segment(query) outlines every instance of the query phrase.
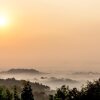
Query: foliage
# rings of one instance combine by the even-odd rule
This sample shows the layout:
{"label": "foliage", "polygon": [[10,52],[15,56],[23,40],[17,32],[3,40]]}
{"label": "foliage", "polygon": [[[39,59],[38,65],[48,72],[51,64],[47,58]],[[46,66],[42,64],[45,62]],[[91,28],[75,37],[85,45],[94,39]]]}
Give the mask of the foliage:
{"label": "foliage", "polygon": [[[26,82],[22,91],[22,93],[18,93],[17,90],[17,86],[15,86],[13,87],[13,91],[7,88],[3,88],[5,87],[1,88],[0,86],[0,100],[34,100],[33,94],[32,91],[31,86],[29,82]],[[20,96],[19,97],[19,95],[20,95]],[[20,97],[21,97],[21,98],[20,99]]]}
{"label": "foliage", "polygon": [[[21,97],[22,91],[24,87],[27,82],[28,81],[22,80],[17,80],[14,78],[10,78],[6,79],[0,79],[0,100],[6,100],[7,96],[7,94],[6,90],[10,90],[9,91],[12,95],[12,100],[21,100]],[[49,87],[45,85],[35,82],[29,82],[33,93],[31,94],[34,94],[34,99],[37,100],[49,100],[49,95],[48,97],[49,92],[51,92]]]}
{"label": "foliage", "polygon": [[97,80],[93,82],[88,82],[86,86],[84,87],[79,91],[77,88],[69,89],[69,87],[63,86],[61,88],[57,89],[57,91],[55,95],[54,96],[52,95],[51,94],[49,100],[100,100],[100,79],[98,80]]}
{"label": "foliage", "polygon": [[[0,85],[0,100],[49,100],[47,99],[52,100],[100,100],[100,79],[97,80],[93,82],[87,82],[87,85],[83,87],[79,90],[77,88],[73,88],[71,89],[68,87],[67,87],[64,85],[60,88],[57,89],[55,94],[54,95],[50,95],[48,99],[48,93],[47,95],[44,91],[43,93],[40,89],[40,92],[33,92],[31,85],[31,83],[29,82],[24,81],[24,84],[23,89],[21,86],[21,91],[22,89],[21,93],[18,89],[18,86],[13,86],[13,89],[12,89],[8,87],[3,86],[1,87]],[[34,94],[35,96],[32,95]]]}
{"label": "foliage", "polygon": [[12,94],[7,88],[6,93],[6,98],[4,99],[8,100],[12,100]]}
{"label": "foliage", "polygon": [[32,92],[31,86],[29,82],[26,82],[22,91],[21,96],[21,100],[28,100],[26,99],[30,100],[34,100],[34,98]]}
{"label": "foliage", "polygon": [[20,100],[17,92],[17,88],[18,87],[14,86],[14,100]]}

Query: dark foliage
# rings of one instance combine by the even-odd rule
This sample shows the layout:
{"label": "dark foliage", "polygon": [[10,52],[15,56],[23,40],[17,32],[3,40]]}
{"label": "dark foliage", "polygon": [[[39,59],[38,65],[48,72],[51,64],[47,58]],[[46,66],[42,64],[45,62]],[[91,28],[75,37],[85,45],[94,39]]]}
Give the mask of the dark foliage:
{"label": "dark foliage", "polygon": [[21,96],[21,100],[34,100],[34,98],[32,92],[31,86],[29,82],[26,82],[22,91]]}
{"label": "dark foliage", "polygon": [[[87,85],[86,86],[81,88],[81,90],[76,89],[78,88],[69,89],[69,87],[66,87],[64,84],[61,88],[57,89],[56,93],[54,95],[50,95],[48,99],[48,94],[45,94],[47,93],[41,91],[39,92],[33,92],[31,85],[31,83],[29,82],[24,81],[25,83],[24,82],[24,87],[22,88],[21,86],[22,91],[20,91],[22,92],[18,91],[18,87],[17,86],[13,86],[13,89],[8,88],[4,86],[2,87],[0,87],[0,100],[49,100],[47,99],[52,100],[100,100],[100,79],[98,80],[97,80],[93,82],[87,82]],[[32,95],[34,94],[35,96]]]}
{"label": "dark foliage", "polygon": [[57,91],[55,95],[54,96],[52,95],[51,94],[49,100],[100,100],[100,78],[99,80],[92,82],[88,82],[86,86],[84,87],[79,91],[77,88],[69,89],[69,87],[63,86],[61,88],[57,89]]}
{"label": "dark foliage", "polygon": [[12,94],[7,88],[6,93],[5,100],[12,100]]}
{"label": "dark foliage", "polygon": [[14,86],[14,92],[13,97],[14,95],[14,100],[20,100],[17,92],[17,88],[18,87]]}
{"label": "dark foliage", "polygon": [[[24,80],[17,80],[14,78],[9,78],[7,79],[0,79],[0,100],[6,100],[7,96],[7,94],[6,90],[10,90],[9,91],[12,95],[12,99],[10,100],[20,100],[21,98],[21,94],[23,87],[25,84],[26,83],[28,82]],[[49,100],[49,98],[48,93],[51,92],[49,87],[45,85],[35,82],[30,82],[31,88],[33,92],[34,96],[34,99],[37,100]]]}

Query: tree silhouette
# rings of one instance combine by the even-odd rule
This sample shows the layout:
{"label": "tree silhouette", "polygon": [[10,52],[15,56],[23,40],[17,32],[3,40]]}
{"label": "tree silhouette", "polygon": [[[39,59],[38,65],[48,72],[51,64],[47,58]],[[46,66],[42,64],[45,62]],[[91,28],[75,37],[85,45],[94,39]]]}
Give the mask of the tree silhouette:
{"label": "tree silhouette", "polygon": [[12,100],[12,94],[7,88],[6,91],[6,95],[5,99],[8,100]]}
{"label": "tree silhouette", "polygon": [[80,91],[77,90],[77,88],[73,88],[72,90],[69,90],[69,96],[68,94],[69,100],[80,100]]}
{"label": "tree silhouette", "polygon": [[81,99],[83,100],[84,97],[84,99],[95,100],[100,100],[100,79],[98,80],[97,80],[93,82],[88,82],[86,87],[82,88],[81,92],[82,94]]}
{"label": "tree silhouette", "polygon": [[2,91],[3,93],[3,88],[0,87],[0,100],[4,99],[3,98],[3,94]]}
{"label": "tree silhouette", "polygon": [[62,86],[61,88],[57,89],[57,91],[55,95],[54,94],[54,99],[53,96],[50,96],[49,100],[100,100],[100,79],[98,80],[97,80],[93,82],[88,82],[86,86],[81,89],[80,92],[77,88],[69,89],[68,87]]}
{"label": "tree silhouette", "polygon": [[31,87],[30,82],[26,82],[22,91],[21,96],[21,100],[34,100],[34,96],[33,96]]}
{"label": "tree silhouette", "polygon": [[65,100],[66,98],[66,96],[68,92],[68,86],[67,88],[64,84],[62,87],[57,90],[57,92],[54,97],[55,100]]}
{"label": "tree silhouette", "polygon": [[49,95],[49,100],[54,100],[54,96],[53,95]]}
{"label": "tree silhouette", "polygon": [[17,92],[17,88],[18,87],[14,86],[14,100],[20,100]]}

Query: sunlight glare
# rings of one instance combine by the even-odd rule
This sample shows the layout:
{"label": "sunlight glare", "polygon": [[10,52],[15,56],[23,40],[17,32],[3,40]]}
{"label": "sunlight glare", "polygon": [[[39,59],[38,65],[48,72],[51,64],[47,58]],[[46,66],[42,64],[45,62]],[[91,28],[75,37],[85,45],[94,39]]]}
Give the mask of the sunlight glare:
{"label": "sunlight glare", "polygon": [[6,17],[1,15],[0,18],[0,27],[4,27],[7,26],[8,22],[8,21]]}

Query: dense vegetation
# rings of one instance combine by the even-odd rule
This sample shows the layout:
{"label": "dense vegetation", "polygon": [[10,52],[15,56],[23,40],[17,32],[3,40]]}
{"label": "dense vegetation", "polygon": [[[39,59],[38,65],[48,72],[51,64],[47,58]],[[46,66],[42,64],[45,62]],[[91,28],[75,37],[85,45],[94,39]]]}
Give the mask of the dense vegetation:
{"label": "dense vegetation", "polygon": [[[0,79],[0,100],[35,100],[33,99],[38,100],[48,100],[49,98],[48,93],[50,90],[50,88],[49,87],[35,82],[36,83],[30,82],[28,82],[24,80],[16,80],[13,78],[9,79]],[[33,95],[34,93],[34,97]]]}
{"label": "dense vegetation", "polygon": [[[14,78],[9,78],[7,79],[0,79],[0,86],[1,86],[5,87],[6,85],[6,87],[11,89],[11,87],[12,89],[14,85],[16,85],[19,92],[20,92],[22,87],[23,87],[23,84],[27,81],[23,80],[17,80]],[[48,86],[41,84],[37,82],[30,82],[31,86],[33,90],[33,92],[40,92],[49,91],[50,89]]]}
{"label": "dense vegetation", "polygon": [[[41,92],[41,94],[38,94],[38,97],[41,97],[39,98],[34,97],[36,96],[35,92],[32,91],[34,91],[34,87],[33,89],[32,86],[31,82],[27,81],[24,81],[23,88],[22,86],[21,91],[18,90],[18,86],[17,85],[12,87],[12,89],[7,87],[8,86],[0,86],[0,100],[100,100],[100,79],[98,80],[97,80],[93,82],[88,82],[87,85],[83,87],[79,90],[77,88],[69,89],[68,85],[67,87],[64,85],[60,88],[57,89],[54,95],[50,95],[48,99],[48,96],[44,96],[44,99],[43,96],[44,92]],[[42,97],[41,95],[42,93]]]}
{"label": "dense vegetation", "polygon": [[34,100],[34,95],[33,97],[32,89],[30,83],[31,82],[26,82],[25,81],[24,86],[21,92],[22,93],[18,93],[17,88],[18,87],[14,86],[13,91],[10,90],[6,88],[2,87],[0,87],[0,100]]}
{"label": "dense vegetation", "polygon": [[78,88],[69,89],[69,87],[66,87],[64,84],[61,88],[57,89],[57,90],[56,94],[54,96],[52,95],[51,94],[49,100],[100,100],[100,79],[98,80],[97,80],[93,82],[88,82],[86,86],[81,88],[81,90],[76,89]]}

